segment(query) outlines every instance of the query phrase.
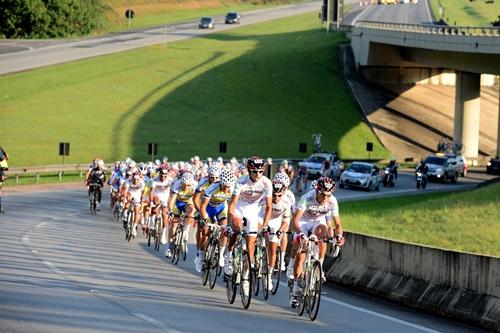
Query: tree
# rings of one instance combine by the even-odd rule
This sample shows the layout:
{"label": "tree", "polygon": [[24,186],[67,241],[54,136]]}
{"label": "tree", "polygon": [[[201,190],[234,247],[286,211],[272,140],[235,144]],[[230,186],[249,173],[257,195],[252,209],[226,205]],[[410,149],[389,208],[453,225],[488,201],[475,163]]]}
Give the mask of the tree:
{"label": "tree", "polygon": [[491,22],[492,25],[498,27],[500,27],[500,14],[498,17],[498,20]]}

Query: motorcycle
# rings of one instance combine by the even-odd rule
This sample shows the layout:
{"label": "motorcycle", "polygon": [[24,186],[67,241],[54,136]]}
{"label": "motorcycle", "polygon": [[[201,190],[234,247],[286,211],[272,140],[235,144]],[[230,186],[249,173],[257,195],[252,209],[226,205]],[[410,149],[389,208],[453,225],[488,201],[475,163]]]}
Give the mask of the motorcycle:
{"label": "motorcycle", "polygon": [[395,176],[390,167],[385,167],[384,171],[383,184],[384,187],[391,186],[392,188],[395,184]]}
{"label": "motorcycle", "polygon": [[427,184],[427,175],[419,171],[417,171],[416,174],[416,185],[417,189],[421,189],[419,188],[425,189]]}

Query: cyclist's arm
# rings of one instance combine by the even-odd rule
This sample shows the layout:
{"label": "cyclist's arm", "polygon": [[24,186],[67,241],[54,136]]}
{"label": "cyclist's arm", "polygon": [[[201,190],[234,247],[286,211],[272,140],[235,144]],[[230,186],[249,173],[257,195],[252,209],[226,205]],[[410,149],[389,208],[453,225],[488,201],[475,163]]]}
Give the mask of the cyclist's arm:
{"label": "cyclist's arm", "polygon": [[206,209],[208,205],[210,199],[206,197],[203,197],[203,199],[201,203],[200,209],[199,210],[201,218],[205,220],[208,219],[208,214],[206,213]]}
{"label": "cyclist's arm", "polygon": [[[335,234],[338,238],[339,236],[339,245],[343,245],[345,242],[345,240],[343,236],[343,228],[341,224],[340,217],[338,216],[333,216],[333,226],[330,220],[328,225],[330,226],[329,229],[335,228]],[[332,236],[334,236],[330,234],[330,229],[329,231],[329,235]]]}
{"label": "cyclist's arm", "polygon": [[290,223],[290,219],[288,216],[287,218],[283,218],[282,221],[281,225],[279,229],[282,232],[286,232],[288,229]]}
{"label": "cyclist's arm", "polygon": [[302,232],[299,221],[302,216],[304,211],[301,209],[297,209],[296,213],[293,218],[292,222],[292,226],[293,230],[297,233],[301,233]]}
{"label": "cyclist's arm", "polygon": [[169,198],[168,205],[168,211],[171,212],[172,212],[174,205],[175,202],[177,197],[177,193],[171,192],[171,194]]}
{"label": "cyclist's arm", "polygon": [[202,196],[201,198],[202,192],[200,191],[196,191],[193,197],[193,202],[196,209],[201,214],[200,210],[201,208],[201,202]]}
{"label": "cyclist's arm", "polygon": [[265,227],[267,226],[271,216],[272,212],[272,197],[266,197],[265,201],[266,203],[265,215],[264,218],[263,223],[263,227]]}
{"label": "cyclist's arm", "polygon": [[233,194],[228,208],[228,216],[231,223],[233,221],[236,204],[239,199],[239,194]]}

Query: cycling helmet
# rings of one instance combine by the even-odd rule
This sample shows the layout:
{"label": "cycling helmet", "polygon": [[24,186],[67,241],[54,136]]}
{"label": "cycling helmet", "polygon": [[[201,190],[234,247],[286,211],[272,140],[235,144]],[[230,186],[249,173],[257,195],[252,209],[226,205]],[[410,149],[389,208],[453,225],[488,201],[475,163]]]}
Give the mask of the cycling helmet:
{"label": "cycling helmet", "polygon": [[209,177],[213,177],[217,178],[219,177],[221,172],[219,168],[215,165],[210,165],[212,166],[208,167],[208,173]]}
{"label": "cycling helmet", "polygon": [[167,163],[168,161],[168,157],[164,156],[162,160],[164,162],[162,163]]}
{"label": "cycling helmet", "polygon": [[324,191],[333,191],[336,189],[336,185],[334,181],[331,178],[327,177],[320,177],[317,181],[316,186],[315,188],[319,191],[323,192]]}
{"label": "cycling helmet", "polygon": [[137,165],[135,161],[131,160],[128,165],[130,169],[134,169],[136,166]]}
{"label": "cycling helmet", "polygon": [[100,159],[99,158],[96,162],[96,166],[102,169],[104,166],[104,161]]}
{"label": "cycling helmet", "polygon": [[264,168],[266,164],[265,160],[260,157],[256,156],[251,156],[253,157],[248,158],[247,163],[246,161],[247,168],[253,170],[264,169]]}
{"label": "cycling helmet", "polygon": [[136,171],[136,172],[133,173],[133,177],[136,181],[137,180],[141,178],[141,173]]}
{"label": "cycling helmet", "polygon": [[221,185],[226,186],[232,186],[234,182],[234,174],[232,170],[229,170],[227,169],[222,171],[220,177],[220,181]]}
{"label": "cycling helmet", "polygon": [[211,157],[208,157],[206,161],[207,161],[207,164],[211,164],[213,160]]}
{"label": "cycling helmet", "polygon": [[280,180],[276,179],[273,179],[272,183],[273,193],[281,193],[285,191],[286,187],[284,183]]}
{"label": "cycling helmet", "polygon": [[148,173],[148,169],[146,165],[142,164],[141,166],[140,164],[139,170],[142,175],[146,175]]}
{"label": "cycling helmet", "polygon": [[182,184],[192,184],[194,181],[194,177],[192,173],[188,172],[184,172],[181,177],[180,180]]}
{"label": "cycling helmet", "polygon": [[275,180],[279,181],[285,185],[285,187],[289,187],[290,183],[290,180],[287,174],[283,172],[279,172],[274,176],[273,180]]}
{"label": "cycling helmet", "polygon": [[159,172],[160,176],[167,176],[169,171],[168,168],[164,167],[161,167]]}
{"label": "cycling helmet", "polygon": [[149,174],[153,174],[156,173],[156,169],[157,170],[155,166],[148,166],[148,172]]}

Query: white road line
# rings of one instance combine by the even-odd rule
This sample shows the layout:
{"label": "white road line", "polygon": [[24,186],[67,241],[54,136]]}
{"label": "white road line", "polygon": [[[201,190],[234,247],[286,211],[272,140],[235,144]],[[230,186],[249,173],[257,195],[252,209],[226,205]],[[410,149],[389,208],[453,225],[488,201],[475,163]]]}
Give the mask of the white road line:
{"label": "white road line", "polygon": [[429,23],[432,23],[432,17],[429,9],[428,0],[424,0],[426,9],[428,15],[429,21]]}
{"label": "white road line", "polygon": [[170,329],[167,327],[161,322],[142,313],[131,313],[135,316],[145,321],[162,330],[165,332],[170,333],[181,333],[181,332],[176,330]]}
{"label": "white road line", "polygon": [[[327,296],[322,295],[321,300],[348,308],[354,310],[367,314],[383,319],[420,330],[424,332],[433,333],[443,333],[440,331],[434,330],[426,327],[409,322],[390,316],[386,315],[360,307],[336,300],[333,299]],[[284,288],[288,288],[287,283],[280,281],[280,283]]]}
{"label": "white road line", "polygon": [[22,241],[24,245],[29,245],[29,237],[28,235],[24,235],[23,237],[22,235]]}
{"label": "white road line", "polygon": [[58,274],[65,275],[65,273],[52,263],[48,261],[42,260],[42,263],[46,265],[50,270]]}
{"label": "white road line", "polygon": [[49,222],[43,222],[39,224],[34,227],[38,228],[42,227],[48,223]]}

